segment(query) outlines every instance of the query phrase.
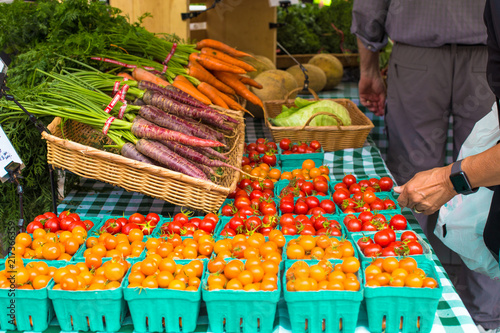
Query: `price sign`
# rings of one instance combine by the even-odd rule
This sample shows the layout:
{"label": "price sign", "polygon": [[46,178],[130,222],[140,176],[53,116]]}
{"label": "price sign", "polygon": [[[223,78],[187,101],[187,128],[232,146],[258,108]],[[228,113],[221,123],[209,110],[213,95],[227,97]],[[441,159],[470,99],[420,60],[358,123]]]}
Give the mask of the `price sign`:
{"label": "price sign", "polygon": [[2,183],[9,179],[9,174],[5,168],[9,163],[14,162],[18,163],[22,166],[19,168],[23,169],[24,165],[22,161],[5,133],[0,125],[0,175]]}

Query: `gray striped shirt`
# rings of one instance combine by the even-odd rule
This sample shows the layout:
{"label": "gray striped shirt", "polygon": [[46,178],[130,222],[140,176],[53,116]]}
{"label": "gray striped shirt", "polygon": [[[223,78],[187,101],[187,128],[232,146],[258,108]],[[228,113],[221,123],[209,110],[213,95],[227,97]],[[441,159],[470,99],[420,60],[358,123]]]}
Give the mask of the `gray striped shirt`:
{"label": "gray striped shirt", "polygon": [[358,0],[354,0],[351,31],[358,36],[366,47],[373,51],[382,49],[386,45],[388,36],[394,41],[421,47],[437,47],[447,44],[486,44],[487,33],[483,18],[483,14],[486,0]]}

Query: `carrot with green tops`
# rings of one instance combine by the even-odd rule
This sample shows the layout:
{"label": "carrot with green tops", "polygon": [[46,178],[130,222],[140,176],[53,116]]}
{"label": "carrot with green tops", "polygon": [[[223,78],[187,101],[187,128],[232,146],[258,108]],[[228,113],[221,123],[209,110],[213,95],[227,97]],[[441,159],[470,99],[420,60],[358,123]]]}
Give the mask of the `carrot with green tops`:
{"label": "carrot with green tops", "polygon": [[196,53],[192,53],[189,57],[189,61],[198,61],[201,66],[208,70],[215,71],[221,71],[233,73],[238,74],[244,74],[247,72],[241,68],[225,62],[218,59],[205,54]]}
{"label": "carrot with green tops", "polygon": [[200,92],[201,92],[211,100],[213,104],[227,109],[229,108],[228,106],[220,96],[220,91],[217,90],[217,89],[205,82],[201,82],[197,87]]}
{"label": "carrot with green tops", "polygon": [[216,88],[220,91],[229,94],[233,94],[236,92],[232,88],[223,83],[217,79],[208,71],[196,61],[190,61],[188,68],[188,74],[202,82],[205,82]]}
{"label": "carrot with green tops", "polygon": [[263,87],[261,84],[249,77],[244,76],[240,76],[240,81],[244,84],[249,85],[258,89],[262,89]]}
{"label": "carrot with green tops", "polygon": [[245,62],[235,58],[225,53],[215,49],[206,47],[201,49],[201,54],[205,54],[225,62],[241,68],[248,72],[256,71],[256,69],[251,65]]}
{"label": "carrot with green tops", "polygon": [[211,39],[203,39],[196,44],[196,49],[200,50],[201,49],[205,47],[208,47],[219,50],[228,54],[234,57],[243,57],[245,56],[254,57],[249,54],[235,49],[235,48],[229,46],[219,41]]}
{"label": "carrot with green tops", "polygon": [[117,76],[120,76],[129,80],[134,81],[136,80],[133,77],[127,73],[123,72],[119,73],[118,72]]}
{"label": "carrot with green tops", "polygon": [[238,111],[242,110],[246,111],[239,103],[232,98],[226,94],[222,92],[221,91],[219,95],[229,107],[230,109],[234,110],[238,110]]}
{"label": "carrot with green tops", "polygon": [[156,84],[162,86],[168,86],[171,84],[170,83],[151,73],[141,68],[138,67],[133,70],[132,74],[133,78],[137,81],[148,81]]}
{"label": "carrot with green tops", "polygon": [[250,102],[263,108],[263,104],[259,97],[258,97],[247,89],[247,87],[240,81],[239,76],[232,73],[224,72],[219,72],[217,71],[213,73],[215,77],[231,87],[236,91],[236,93]]}
{"label": "carrot with green tops", "polygon": [[173,86],[181,90],[190,95],[194,98],[198,100],[207,105],[213,104],[212,103],[212,101],[206,96],[202,93],[182,75],[177,75],[175,79],[174,78]]}

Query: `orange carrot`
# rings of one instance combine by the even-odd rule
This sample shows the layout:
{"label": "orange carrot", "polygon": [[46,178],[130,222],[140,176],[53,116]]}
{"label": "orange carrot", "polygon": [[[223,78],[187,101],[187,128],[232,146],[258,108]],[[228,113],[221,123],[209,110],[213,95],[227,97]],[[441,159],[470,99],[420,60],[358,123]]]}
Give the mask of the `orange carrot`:
{"label": "orange carrot", "polygon": [[236,91],[236,93],[250,102],[263,108],[263,104],[261,100],[254,94],[248,90],[244,84],[239,80],[239,76],[231,73],[225,72],[221,72],[217,71],[213,73],[215,77],[231,87]]}
{"label": "orange carrot", "polygon": [[173,86],[183,91],[191,96],[207,105],[208,105],[212,104],[211,100],[197,89],[196,88],[196,87],[183,76],[181,75],[177,75],[175,79],[174,78]]}
{"label": "orange carrot", "polygon": [[195,60],[199,62],[205,69],[212,70],[228,72],[239,74],[245,74],[246,72],[245,70],[239,67],[232,65],[210,56],[205,54],[193,53],[189,56],[189,60],[193,61]]}
{"label": "orange carrot", "polygon": [[217,89],[205,82],[201,82],[197,87],[201,92],[209,98],[212,102],[214,104],[227,109],[229,108],[228,106],[220,96],[221,93]]}
{"label": "orange carrot", "polygon": [[135,81],[135,80],[132,76],[127,73],[123,72],[119,73],[118,72],[117,76],[122,76],[120,77],[127,78],[128,80],[132,80]]}
{"label": "orange carrot", "polygon": [[201,54],[205,54],[225,62],[244,69],[245,71],[249,72],[256,71],[256,69],[251,65],[243,61],[236,59],[233,57],[222,52],[212,48],[205,47],[201,49]]}
{"label": "orange carrot", "polygon": [[170,83],[151,73],[141,68],[138,67],[133,70],[132,75],[135,80],[140,81],[148,81],[164,87],[170,85]]}
{"label": "orange carrot", "polygon": [[246,56],[253,57],[249,54],[241,51],[239,51],[221,42],[211,39],[203,39],[197,43],[196,48],[199,50],[205,47],[208,47],[219,50],[228,54],[234,57],[242,57]]}
{"label": "orange carrot", "polygon": [[258,89],[262,89],[263,87],[261,84],[249,77],[244,76],[240,76],[240,81],[244,84],[249,85]]}
{"label": "orange carrot", "polygon": [[221,92],[220,95],[220,96],[228,106],[230,109],[235,110],[245,110],[239,103],[229,96]]}
{"label": "orange carrot", "polygon": [[195,61],[190,61],[188,67],[189,71],[188,74],[193,77],[203,82],[208,83],[222,92],[230,94],[234,94],[236,92],[228,86],[217,79],[197,62]]}

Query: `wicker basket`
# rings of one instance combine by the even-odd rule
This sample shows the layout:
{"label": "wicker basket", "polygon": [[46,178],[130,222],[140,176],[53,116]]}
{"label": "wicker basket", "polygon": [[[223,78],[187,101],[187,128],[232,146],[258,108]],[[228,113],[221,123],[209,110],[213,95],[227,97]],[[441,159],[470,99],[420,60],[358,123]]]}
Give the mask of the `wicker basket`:
{"label": "wicker basket", "polygon": [[[209,212],[215,211],[220,207],[227,196],[236,186],[239,179],[239,172],[225,167],[226,175],[215,183],[194,178],[162,167],[154,166],[133,160],[114,153],[101,150],[104,145],[113,144],[109,139],[89,126],[73,121],[62,122],[60,118],[55,118],[48,128],[51,133],[43,132],[42,137],[47,140],[48,154],[48,163],[55,167],[65,169],[83,177],[99,180],[132,191],[142,193],[178,205]],[[245,126],[243,122],[236,128],[234,137],[228,138],[227,143],[230,148],[227,163],[239,167],[241,163],[244,147]],[[243,112],[237,112],[238,117],[242,117]]]}
{"label": "wicker basket", "polygon": [[[316,116],[323,115],[333,116],[341,124],[340,119],[333,114],[321,112],[312,116],[303,126],[291,127],[284,127],[274,126],[269,122],[269,118],[274,118],[281,113],[283,104],[289,107],[294,106],[294,100],[288,97],[303,88],[297,88],[289,93],[285,100],[277,100],[264,102],[264,116],[266,125],[269,129],[275,142],[278,142],[285,138],[289,139],[293,142],[316,140],[320,142],[325,151],[333,151],[350,148],[359,148],[363,146],[367,137],[374,125],[352,101],[348,99],[331,99],[334,101],[346,107],[349,112],[352,122],[352,126],[307,126]],[[319,97],[314,91],[310,90],[314,97],[312,100],[318,101]]]}

